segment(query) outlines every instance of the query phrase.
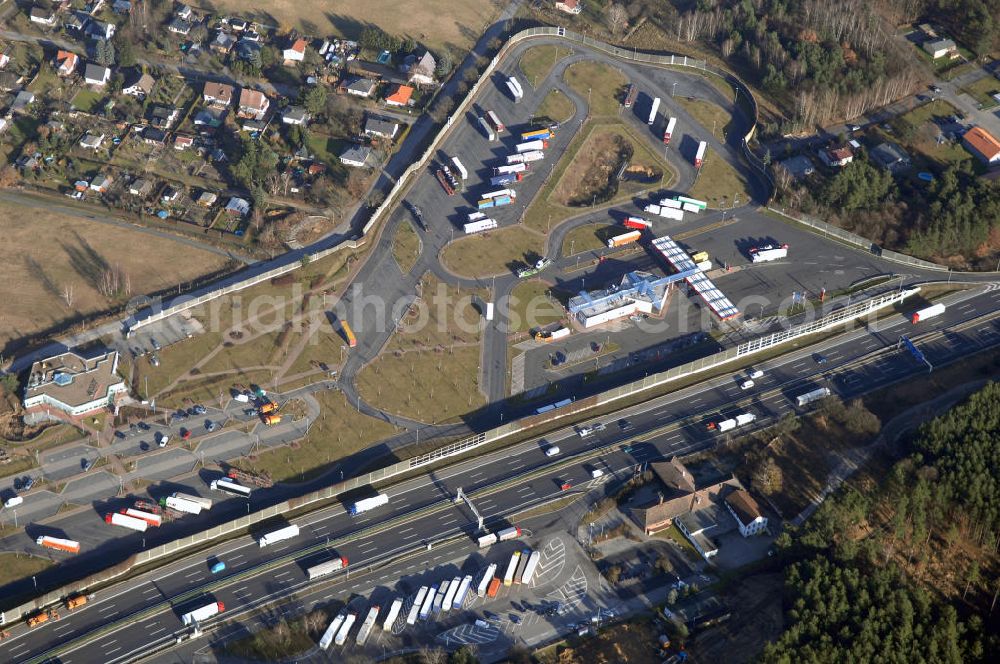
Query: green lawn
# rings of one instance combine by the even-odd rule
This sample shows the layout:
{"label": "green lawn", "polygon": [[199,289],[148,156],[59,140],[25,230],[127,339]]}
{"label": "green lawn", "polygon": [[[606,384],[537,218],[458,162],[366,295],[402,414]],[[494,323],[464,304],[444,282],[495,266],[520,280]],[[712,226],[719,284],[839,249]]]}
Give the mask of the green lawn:
{"label": "green lawn", "polygon": [[538,82],[543,81],[558,61],[571,54],[571,50],[565,47],[554,45],[539,45],[527,49],[522,56],[519,65],[529,85],[536,88]]}
{"label": "green lawn", "polygon": [[309,132],[307,143],[309,149],[317,159],[326,164],[339,164],[339,156],[344,150],[345,141],[327,135]]}
{"label": "green lawn", "polygon": [[55,564],[48,560],[23,554],[15,554],[5,553],[0,555],[0,586],[8,583],[29,577],[47,569]]}
{"label": "green lawn", "polygon": [[999,104],[992,96],[995,93],[1000,92],[1000,82],[994,76],[987,76],[963,87],[962,90],[974,98],[981,104],[983,108],[991,108]]}
{"label": "green lawn", "polygon": [[607,239],[613,236],[628,231],[621,226],[602,224],[589,224],[572,229],[567,233],[562,246],[562,256],[568,256],[599,249],[605,248]]}
{"label": "green lawn", "polygon": [[421,249],[421,242],[419,237],[413,227],[407,220],[400,224],[393,238],[393,254],[400,269],[404,274],[408,273],[416,263]]}
{"label": "green lawn", "polygon": [[534,328],[544,326],[561,321],[565,318],[566,314],[565,310],[555,299],[548,296],[549,285],[539,279],[532,279],[518,283],[512,290],[509,305],[512,333],[526,332]]}
{"label": "green lawn", "polygon": [[750,192],[746,178],[736,170],[723,158],[709,147],[706,152],[706,157],[697,179],[694,185],[686,195],[693,198],[706,201],[710,208],[719,208],[733,206],[734,196],[738,196],[737,204],[742,204],[750,201]]}
{"label": "green lawn", "polygon": [[585,99],[590,99],[591,116],[616,116],[628,82],[626,76],[620,71],[608,65],[592,61],[583,61],[569,66],[564,72],[564,79],[569,86]]}
{"label": "green lawn", "polygon": [[104,93],[89,89],[81,89],[73,98],[71,103],[73,107],[81,111],[92,114],[98,112],[103,106],[104,101],[106,97]]}
{"label": "green lawn", "polygon": [[706,132],[714,132],[714,136],[721,140],[725,132],[727,132],[732,122],[732,116],[729,112],[712,102],[700,99],[692,99],[676,96],[675,100],[703,127]]}
{"label": "green lawn", "polygon": [[558,123],[564,122],[572,118],[575,111],[575,106],[569,98],[558,90],[552,90],[547,95],[539,107],[536,112],[535,117],[539,119],[547,118]]}
{"label": "green lawn", "polygon": [[511,272],[514,268],[514,263],[529,264],[542,255],[545,249],[544,237],[538,233],[519,225],[461,238],[447,245],[442,253],[442,263],[450,270],[462,276],[470,278],[482,277]]}

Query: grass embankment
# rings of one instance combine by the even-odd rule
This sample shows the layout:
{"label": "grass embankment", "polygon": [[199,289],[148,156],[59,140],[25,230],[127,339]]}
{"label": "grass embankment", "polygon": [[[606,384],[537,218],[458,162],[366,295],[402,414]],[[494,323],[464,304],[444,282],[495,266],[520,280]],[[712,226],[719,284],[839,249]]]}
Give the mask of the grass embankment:
{"label": "grass embankment", "polygon": [[295,444],[294,449],[283,447],[263,452],[254,458],[240,459],[235,465],[248,470],[265,471],[277,482],[300,482],[310,480],[326,471],[339,460],[364,449],[373,443],[396,433],[398,429],[385,421],[364,415],[356,410],[340,391],[321,391],[312,394],[321,406],[321,414],[314,422],[305,438]]}
{"label": "grass embankment", "polygon": [[23,554],[1,553],[0,558],[0,586],[35,575],[53,566],[53,561]]}
{"label": "grass embankment", "polygon": [[409,222],[404,221],[399,226],[394,236],[392,248],[394,257],[401,271],[405,274],[409,272],[417,262],[421,249],[421,240]]}
{"label": "grass embankment", "polygon": [[571,49],[556,45],[538,45],[524,51],[519,62],[519,66],[529,84],[533,87],[537,87],[538,83],[543,81],[558,62],[571,54]]}
{"label": "grass embankment", "polygon": [[728,131],[732,123],[733,118],[730,112],[707,100],[682,97],[674,98],[705,130],[721,140]]}
{"label": "grass embankment", "polygon": [[545,326],[561,321],[565,318],[565,309],[555,300],[547,295],[550,286],[541,280],[534,279],[518,283],[511,291],[509,310],[511,329],[511,333],[526,332],[534,328]]}
{"label": "grass embankment", "polygon": [[461,276],[470,278],[483,277],[510,272],[518,266],[531,264],[545,252],[545,239],[543,235],[521,226],[512,226],[488,232],[461,238],[447,245],[442,252],[441,261],[451,271]]}
{"label": "grass embankment", "polygon": [[263,628],[242,638],[227,642],[224,647],[225,653],[237,657],[258,661],[282,661],[312,649],[323,633],[332,614],[322,610],[315,610],[304,616],[291,620],[282,618],[272,626]]}
{"label": "grass embankment", "polygon": [[587,60],[570,65],[565,71],[563,77],[567,84],[584,99],[589,99],[591,117],[606,116],[616,116],[628,84],[628,78],[619,70],[609,65],[595,61]]}
{"label": "grass embankment", "polygon": [[574,228],[567,233],[564,239],[561,251],[563,256],[571,256],[576,254],[605,248],[607,239],[613,236],[628,231],[621,226],[598,223],[594,224],[588,224]]}
{"label": "grass embankment", "polygon": [[489,296],[485,289],[464,290],[445,284],[429,273],[421,282],[420,298],[403,317],[397,331],[378,358],[363,369],[357,377],[357,388],[366,402],[390,412],[427,422],[438,423],[448,421],[484,405],[486,400],[479,386],[482,314],[473,303],[473,299],[483,304]]}

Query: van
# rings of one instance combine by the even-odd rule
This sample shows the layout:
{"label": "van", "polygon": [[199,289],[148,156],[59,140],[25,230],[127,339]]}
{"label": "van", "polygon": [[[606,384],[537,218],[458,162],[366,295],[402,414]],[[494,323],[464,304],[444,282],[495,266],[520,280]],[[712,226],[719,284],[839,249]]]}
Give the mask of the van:
{"label": "van", "polygon": [[15,496],[5,500],[3,505],[5,508],[9,508],[16,507],[24,502],[23,496]]}
{"label": "van", "polygon": [[752,388],[755,386],[755,382],[749,379],[743,381],[740,385],[741,390],[747,390]]}
{"label": "van", "polygon": [[159,447],[163,448],[168,444],[170,437],[167,435],[160,433],[157,443]]}
{"label": "van", "polygon": [[548,457],[553,457],[558,455],[561,451],[559,447],[553,445],[546,449],[545,454]]}
{"label": "van", "polygon": [[757,379],[763,377],[764,373],[762,370],[750,367],[747,371],[747,374],[750,379]]}
{"label": "van", "polygon": [[590,473],[592,478],[595,479],[602,477],[604,474],[602,470],[594,468]]}

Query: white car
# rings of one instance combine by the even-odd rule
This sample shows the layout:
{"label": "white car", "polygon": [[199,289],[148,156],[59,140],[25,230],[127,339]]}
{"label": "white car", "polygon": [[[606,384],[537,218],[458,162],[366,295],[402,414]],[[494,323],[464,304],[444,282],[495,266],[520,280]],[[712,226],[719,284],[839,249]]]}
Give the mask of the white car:
{"label": "white car", "polygon": [[595,430],[593,426],[585,426],[579,429],[578,433],[580,437],[586,437],[593,434]]}
{"label": "white car", "polygon": [[755,385],[754,381],[749,379],[744,381],[740,384],[741,390],[747,390],[753,388]]}
{"label": "white car", "polygon": [[162,448],[168,444],[170,438],[168,435],[160,434],[159,438],[157,442],[158,446]]}
{"label": "white car", "polygon": [[593,479],[596,479],[601,477],[605,474],[604,473],[601,469],[593,469],[590,474]]}
{"label": "white car", "polygon": [[545,450],[545,455],[548,457],[553,457],[558,455],[561,451],[558,446],[551,446]]}
{"label": "white car", "polygon": [[747,374],[750,379],[757,379],[763,377],[764,373],[763,371],[755,368],[750,368],[747,370]]}

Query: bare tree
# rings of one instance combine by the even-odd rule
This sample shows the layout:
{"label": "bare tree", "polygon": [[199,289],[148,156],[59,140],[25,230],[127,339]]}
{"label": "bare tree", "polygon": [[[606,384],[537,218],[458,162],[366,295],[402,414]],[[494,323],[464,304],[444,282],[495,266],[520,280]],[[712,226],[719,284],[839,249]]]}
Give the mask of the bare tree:
{"label": "bare tree", "polygon": [[420,648],[418,657],[421,664],[444,664],[447,660],[447,652],[439,648],[435,648],[424,646]]}
{"label": "bare tree", "polygon": [[62,293],[62,298],[67,307],[72,308],[74,300],[74,284],[69,283],[64,285]]}
{"label": "bare tree", "polygon": [[614,3],[608,7],[606,19],[608,27],[613,35],[618,36],[624,31],[628,24],[628,13],[626,9],[622,4]]}

